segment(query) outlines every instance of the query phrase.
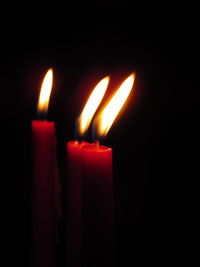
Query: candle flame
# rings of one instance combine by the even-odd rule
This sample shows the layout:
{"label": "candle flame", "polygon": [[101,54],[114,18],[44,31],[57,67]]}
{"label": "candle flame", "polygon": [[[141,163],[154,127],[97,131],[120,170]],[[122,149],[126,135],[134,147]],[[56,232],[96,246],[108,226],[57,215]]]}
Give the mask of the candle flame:
{"label": "candle flame", "polygon": [[114,121],[121,109],[128,97],[130,93],[134,83],[135,78],[135,74],[133,72],[121,85],[115,94],[107,105],[99,115],[98,115],[96,120],[97,130],[98,135],[103,137],[107,134]]}
{"label": "candle flame", "polygon": [[78,120],[78,122],[79,134],[82,135],[86,132],[95,113],[105,93],[108,86],[109,80],[110,79],[108,75],[107,77],[103,78],[96,86],[90,96]]}
{"label": "candle flame", "polygon": [[46,74],[43,81],[41,89],[39,98],[38,105],[37,109],[39,113],[45,113],[46,115],[48,108],[50,95],[52,87],[53,77],[53,70],[51,69],[49,69]]}

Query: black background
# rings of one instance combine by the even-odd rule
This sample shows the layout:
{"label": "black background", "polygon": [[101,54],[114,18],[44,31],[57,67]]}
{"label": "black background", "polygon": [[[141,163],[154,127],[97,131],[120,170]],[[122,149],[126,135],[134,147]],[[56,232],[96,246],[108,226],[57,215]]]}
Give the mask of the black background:
{"label": "black background", "polygon": [[[131,7],[126,3],[111,3],[91,4],[90,8],[84,5],[67,8],[61,12],[53,7],[49,14],[43,9],[37,14],[36,9],[41,10],[39,5],[33,8],[33,14],[29,12],[23,16],[12,15],[0,17],[0,42],[1,142],[1,221],[2,225],[0,238],[1,250],[6,261],[3,266],[28,266],[30,249],[31,179],[32,172],[31,163],[31,120],[36,118],[36,106],[41,82],[47,69],[52,66],[54,70],[54,84],[49,109],[49,119],[55,121],[57,132],[59,165],[63,185],[65,181],[65,142],[74,139],[74,124],[84,105],[90,91],[98,80],[106,75],[111,75],[111,82],[108,94],[132,71],[137,72],[134,90],[119,117],[106,138],[105,144],[113,148],[114,160],[117,219],[117,266],[142,266],[144,262],[161,266],[165,263],[180,263],[198,260],[200,231],[199,199],[199,114],[199,40],[198,15],[195,6],[166,2],[159,4],[135,4]],[[64,251],[64,220],[60,227],[60,236],[61,242],[58,248],[58,265],[63,267]]]}

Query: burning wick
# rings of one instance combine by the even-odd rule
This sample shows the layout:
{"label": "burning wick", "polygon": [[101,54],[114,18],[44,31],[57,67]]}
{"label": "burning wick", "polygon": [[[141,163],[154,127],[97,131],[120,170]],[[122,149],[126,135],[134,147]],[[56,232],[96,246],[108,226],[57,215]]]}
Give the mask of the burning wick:
{"label": "burning wick", "polygon": [[99,147],[99,140],[96,140],[95,143],[97,147],[98,149]]}

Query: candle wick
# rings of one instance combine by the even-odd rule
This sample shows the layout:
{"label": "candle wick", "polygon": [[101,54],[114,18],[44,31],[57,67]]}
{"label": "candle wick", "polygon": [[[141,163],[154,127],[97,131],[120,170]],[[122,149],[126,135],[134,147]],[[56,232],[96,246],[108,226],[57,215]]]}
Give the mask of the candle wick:
{"label": "candle wick", "polygon": [[99,140],[96,140],[95,143],[97,147],[98,149],[99,147]]}
{"label": "candle wick", "polygon": [[38,111],[37,112],[37,118],[39,121],[43,121],[46,120],[46,114],[47,116],[46,112]]}

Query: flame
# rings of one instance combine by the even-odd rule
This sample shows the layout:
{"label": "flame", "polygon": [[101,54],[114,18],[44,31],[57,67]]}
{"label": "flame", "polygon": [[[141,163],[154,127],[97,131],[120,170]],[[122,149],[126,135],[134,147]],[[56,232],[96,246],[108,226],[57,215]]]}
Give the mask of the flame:
{"label": "flame", "polygon": [[135,78],[135,74],[133,72],[121,85],[115,94],[107,105],[101,113],[97,117],[96,124],[97,122],[97,131],[99,136],[105,136],[108,132],[118,114],[128,97],[132,89]]}
{"label": "flame", "polygon": [[110,79],[108,75],[107,77],[103,78],[96,86],[90,96],[80,116],[78,120],[78,124],[79,130],[80,135],[82,135],[86,132],[95,113],[105,93],[108,86],[109,81]]}
{"label": "flame", "polygon": [[46,113],[48,109],[50,95],[52,86],[53,78],[53,70],[51,69],[49,69],[46,74],[43,81],[41,89],[39,98],[38,105],[37,109],[39,113]]}

